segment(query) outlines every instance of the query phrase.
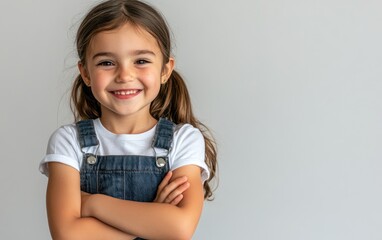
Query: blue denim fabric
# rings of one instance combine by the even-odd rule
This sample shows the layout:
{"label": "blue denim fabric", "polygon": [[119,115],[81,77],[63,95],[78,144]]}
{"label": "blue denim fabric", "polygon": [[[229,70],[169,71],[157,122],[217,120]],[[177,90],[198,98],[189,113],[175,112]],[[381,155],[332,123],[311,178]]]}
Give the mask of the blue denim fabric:
{"label": "blue denim fabric", "polygon": [[166,165],[160,168],[156,166],[156,157],[140,156],[97,156],[97,162],[94,164],[88,164],[85,159],[84,163],[81,169],[81,190],[92,194],[97,193],[105,194],[111,196],[122,199],[145,202],[152,202],[156,195],[156,191],[158,186],[169,169],[168,162],[166,158]]}
{"label": "blue denim fabric", "polygon": [[[94,155],[90,153],[84,153],[84,157],[80,172],[81,187],[81,191],[87,192],[93,194],[98,193],[107,195],[126,200],[130,200],[144,202],[152,202],[155,198],[158,186],[166,174],[169,170],[169,164],[167,156],[159,156],[121,155],[104,156]],[[152,146],[158,148],[162,148],[170,151],[175,124],[168,120],[161,118],[158,122]],[[85,120],[77,123],[77,128],[79,135],[79,141],[81,148],[93,146],[97,146],[99,142],[97,138],[92,120]],[[157,161],[160,157],[165,161],[162,166],[157,166]],[[89,156],[93,158],[94,162],[88,160]]]}

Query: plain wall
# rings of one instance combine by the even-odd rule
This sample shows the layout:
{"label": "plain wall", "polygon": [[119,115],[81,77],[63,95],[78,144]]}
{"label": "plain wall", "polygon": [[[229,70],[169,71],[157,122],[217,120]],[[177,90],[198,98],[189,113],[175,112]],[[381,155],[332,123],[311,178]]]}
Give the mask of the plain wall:
{"label": "plain wall", "polygon": [[[382,2],[378,0],[245,0],[230,1],[214,0],[151,0],[165,15],[173,31],[175,43],[174,54],[177,60],[177,69],[185,76],[192,97],[194,109],[199,118],[213,130],[219,146],[220,182],[215,201],[207,202],[194,239],[327,240],[382,239],[382,147],[382,26]],[[94,1],[86,0],[53,1],[49,0],[0,1],[0,35],[1,112],[0,137],[2,155],[0,181],[0,239],[50,239],[45,210],[45,191],[47,178],[38,172],[38,164],[44,154],[49,136],[59,125],[72,122],[67,94],[76,72],[76,56],[73,41],[78,22]]]}

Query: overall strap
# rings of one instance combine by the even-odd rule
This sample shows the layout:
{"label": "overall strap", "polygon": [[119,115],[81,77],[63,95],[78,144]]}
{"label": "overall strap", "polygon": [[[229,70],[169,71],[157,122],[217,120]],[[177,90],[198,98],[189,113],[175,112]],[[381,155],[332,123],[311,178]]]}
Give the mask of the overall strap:
{"label": "overall strap", "polygon": [[82,120],[76,123],[76,127],[77,127],[79,141],[81,148],[95,146],[99,144],[94,127],[94,124],[92,119],[87,119],[89,120]]}
{"label": "overall strap", "polygon": [[[170,150],[173,138],[175,128],[175,124],[169,120],[162,118],[160,118],[158,122],[152,145],[152,147],[165,149]],[[99,145],[99,142],[95,132],[93,120],[89,119],[90,120],[82,120],[76,123],[76,125],[79,137],[79,141],[81,148]]]}
{"label": "overall strap", "polygon": [[157,124],[155,135],[153,140],[152,147],[165,149],[170,152],[171,145],[173,140],[173,136],[175,128],[175,124],[169,120],[168,120],[164,118],[160,118]]}

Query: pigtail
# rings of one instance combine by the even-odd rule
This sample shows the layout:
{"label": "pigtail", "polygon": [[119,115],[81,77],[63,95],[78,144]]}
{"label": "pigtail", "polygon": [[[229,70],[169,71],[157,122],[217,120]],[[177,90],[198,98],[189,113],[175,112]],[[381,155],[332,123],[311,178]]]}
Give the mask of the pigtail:
{"label": "pigtail", "polygon": [[156,99],[152,102],[150,111],[153,117],[157,119],[161,117],[165,117],[173,122],[177,124],[182,123],[189,123],[192,112],[191,105],[191,101],[185,83],[179,73],[174,70],[166,83],[161,85],[160,91]]}
{"label": "pigtail", "polygon": [[217,154],[215,141],[211,133],[205,125],[195,118],[192,109],[191,100],[185,82],[179,73],[174,70],[166,83],[162,85],[159,93],[156,99],[152,102],[150,110],[153,117],[157,119],[161,117],[165,117],[175,123],[175,124],[188,123],[200,130],[204,138],[205,144],[205,161],[210,171],[210,177],[204,183],[204,198],[212,201],[212,188],[210,182],[216,176],[217,166]]}
{"label": "pigtail", "polygon": [[78,75],[73,84],[71,95],[71,104],[70,106],[74,116],[75,121],[86,119],[95,119],[101,116],[101,112],[100,105],[91,92],[91,88],[87,86],[80,75]]}

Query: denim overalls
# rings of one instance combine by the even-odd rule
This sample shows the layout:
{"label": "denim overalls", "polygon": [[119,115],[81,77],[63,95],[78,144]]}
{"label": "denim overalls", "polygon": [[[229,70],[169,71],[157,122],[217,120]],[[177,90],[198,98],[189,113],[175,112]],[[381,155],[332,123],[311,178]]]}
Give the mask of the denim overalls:
{"label": "denim overalls", "polygon": [[[144,202],[151,202],[155,199],[158,186],[166,174],[169,170],[168,154],[172,143],[175,124],[168,120],[161,118],[158,122],[152,144],[153,150],[155,152],[154,147],[165,149],[168,153],[164,156],[152,156],[130,155],[116,155],[100,156],[96,154],[83,152],[83,160],[80,172],[81,190],[92,194],[99,193],[126,200],[130,200]],[[87,147],[93,146],[97,147],[99,143],[94,129],[93,120],[83,120],[76,123],[78,132],[80,145],[82,150]]]}

